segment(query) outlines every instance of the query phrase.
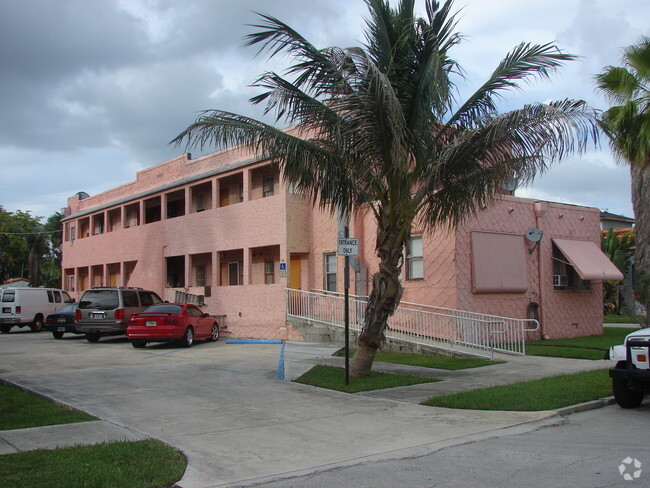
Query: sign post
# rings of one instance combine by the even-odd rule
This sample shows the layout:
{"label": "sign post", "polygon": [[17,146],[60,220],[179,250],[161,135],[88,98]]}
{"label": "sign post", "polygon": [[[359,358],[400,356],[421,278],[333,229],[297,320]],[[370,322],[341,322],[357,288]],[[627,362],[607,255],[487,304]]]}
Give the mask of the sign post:
{"label": "sign post", "polygon": [[349,386],[349,303],[350,269],[349,258],[351,256],[358,256],[358,238],[348,238],[349,229],[345,225],[345,238],[338,238],[338,245],[337,254],[344,256],[345,260],[344,275],[344,311],[345,333],[345,384]]}

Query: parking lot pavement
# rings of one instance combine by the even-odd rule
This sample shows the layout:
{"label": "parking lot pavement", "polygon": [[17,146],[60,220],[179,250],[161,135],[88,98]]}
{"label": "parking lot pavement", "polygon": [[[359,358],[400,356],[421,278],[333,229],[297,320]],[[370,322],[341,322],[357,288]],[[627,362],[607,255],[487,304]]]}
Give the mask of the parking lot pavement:
{"label": "parking lot pavement", "polygon": [[[94,345],[77,336],[55,341],[49,334],[13,333],[0,336],[0,377],[139,434],[164,441],[182,450],[188,458],[188,468],[179,485],[185,488],[205,488],[245,484],[371,460],[389,459],[411,453],[418,454],[476,439],[493,437],[507,431],[526,431],[560,421],[553,412],[471,412],[427,407],[383,398],[372,398],[324,390],[276,379],[282,345],[256,344],[197,343],[191,348],[180,349],[172,345],[159,345],[134,350],[125,339],[103,339]],[[284,352],[287,378],[297,374],[330,350],[317,345],[287,344]]]}

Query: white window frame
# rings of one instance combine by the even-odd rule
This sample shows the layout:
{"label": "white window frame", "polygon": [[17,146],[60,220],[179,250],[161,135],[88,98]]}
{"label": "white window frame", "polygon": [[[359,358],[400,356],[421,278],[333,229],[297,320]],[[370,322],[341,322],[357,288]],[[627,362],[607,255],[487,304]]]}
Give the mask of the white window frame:
{"label": "white window frame", "polygon": [[[415,280],[424,279],[423,241],[422,235],[415,235],[410,237],[407,243],[406,256],[406,272],[407,280]],[[413,246],[414,242],[419,242],[419,249],[413,250]],[[419,269],[415,269],[413,268],[419,264]]]}
{"label": "white window frame", "polygon": [[[324,290],[336,292],[337,290],[337,257],[335,253],[328,253],[324,255],[323,263],[324,267]],[[333,289],[329,289],[330,280],[329,278],[333,276],[334,280],[333,281]],[[333,272],[331,268],[332,268],[333,266]]]}

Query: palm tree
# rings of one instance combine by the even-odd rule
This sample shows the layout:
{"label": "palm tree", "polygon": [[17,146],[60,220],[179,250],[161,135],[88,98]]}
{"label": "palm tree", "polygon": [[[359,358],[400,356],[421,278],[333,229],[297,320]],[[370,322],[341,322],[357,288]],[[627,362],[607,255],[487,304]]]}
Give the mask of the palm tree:
{"label": "palm tree", "polygon": [[273,72],[263,73],[254,85],[265,90],[250,102],[267,104],[265,113],[274,113],[278,121],[294,126],[289,132],[241,115],[216,110],[206,111],[171,142],[178,144],[185,140],[189,147],[244,145],[279,161],[285,179],[313,200],[348,215],[363,207],[373,213],[377,226],[376,250],[379,260],[365,314],[364,324],[350,371],[352,377],[368,376],[388,320],[399,304],[403,291],[400,278],[404,247],[416,218],[430,232],[438,225],[454,226],[496,197],[500,185],[514,177],[524,182],[569,152],[580,151],[597,136],[595,115],[584,102],[571,100],[531,105],[499,115],[495,101],[506,91],[519,88],[519,83],[535,77],[547,78],[564,62],[575,58],[550,45],[521,44],[505,57],[484,85],[466,101],[458,104],[453,78],[463,76],[459,64],[449,56],[451,49],[461,41],[451,0],[442,3],[426,0],[426,18],[415,17],[413,0],[401,0],[394,10],[385,0],[366,0],[370,15],[366,22],[366,43],[361,47],[317,49],[288,25],[269,15],[260,15],[259,32],[247,35],[247,45],[256,46],[270,57],[287,53],[293,61],[284,77]]}
{"label": "palm tree", "polygon": [[637,293],[646,309],[645,323],[650,325],[650,204],[648,200],[647,189],[650,184],[650,38],[644,36],[635,44],[625,49],[623,59],[625,66],[621,67],[608,66],[596,78],[597,87],[602,90],[609,99],[618,104],[605,111],[600,122],[605,132],[610,137],[611,146],[620,159],[630,164],[633,208],[635,216],[635,266],[637,274],[636,287]]}

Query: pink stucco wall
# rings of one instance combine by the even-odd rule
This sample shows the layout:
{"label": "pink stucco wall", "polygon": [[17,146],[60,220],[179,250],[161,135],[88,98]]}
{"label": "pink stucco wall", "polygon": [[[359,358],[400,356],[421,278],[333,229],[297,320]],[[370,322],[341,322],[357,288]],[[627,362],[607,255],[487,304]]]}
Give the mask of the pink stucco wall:
{"label": "pink stucco wall", "polygon": [[[286,292],[293,266],[299,266],[300,287],[304,290],[324,289],[324,255],[337,252],[338,225],[336,215],[327,210],[312,207],[309,200],[290,193],[280,180],[278,167],[251,154],[228,149],[193,160],[184,155],[137,173],[135,181],[81,201],[74,197],[68,200],[69,216],[64,222],[65,238],[63,256],[64,287],[68,288],[74,278],[75,290],[70,292],[79,299],[84,287],[110,284],[137,286],[153,290],[171,302],[178,290],[205,296],[205,311],[226,316],[225,322],[232,336],[298,339],[302,338],[285,321]],[[505,196],[456,229],[423,233],[424,279],[409,280],[404,277],[404,301],[526,319],[530,301],[539,303],[544,333],[551,337],[576,336],[600,332],[602,323],[602,285],[595,281],[588,290],[577,292],[556,291],[553,286],[552,238],[561,237],[599,242],[599,210]],[[524,293],[475,293],[472,287],[471,232],[482,231],[519,236],[524,247],[524,233],[535,226],[544,230],[544,236],[535,252],[525,253],[528,287]],[[360,272],[352,274],[351,294],[367,295],[372,273],[378,268],[375,252],[376,228],[372,213],[360,211],[350,219],[350,236],[359,238]],[[168,258],[183,256],[185,286],[173,288],[167,281]],[[159,197],[161,202],[161,219],[145,224],[145,201]],[[183,215],[167,219],[166,201],[179,197],[184,199]],[[139,203],[140,223],[125,229],[126,208]],[[241,284],[228,284],[228,263],[240,262]],[[206,210],[197,212],[193,193],[209,192]],[[264,196],[263,178],[275,174],[273,196]],[[337,258],[337,291],[343,291],[343,258]],[[266,283],[265,262],[272,259],[275,269],[272,283]],[[205,286],[199,286],[197,267],[204,268]],[[222,192],[228,194],[228,206],[222,206]],[[104,218],[104,229],[93,227]]]}
{"label": "pink stucco wall", "polygon": [[[592,282],[589,291],[555,291],[553,283],[552,239],[562,237],[580,240],[590,240],[600,246],[599,209],[548,202],[539,202],[537,216],[535,201],[505,196],[501,201],[479,212],[476,217],[457,230],[456,266],[458,277],[458,308],[513,317],[526,317],[529,302],[539,302],[540,320],[543,333],[550,337],[570,337],[601,333],[603,316],[602,303],[602,282]],[[494,294],[472,294],[471,282],[470,232],[480,230],[521,235],[534,226],[545,232],[538,246],[532,253],[526,253],[528,273],[528,291],[524,293]],[[527,248],[533,249],[533,244],[526,242]]]}
{"label": "pink stucco wall", "polygon": [[[69,201],[71,217],[64,222],[70,235],[70,227],[75,227],[76,235],[65,242],[63,256],[64,281],[75,275],[75,289],[70,293],[79,298],[83,291],[81,284],[82,276],[88,275],[85,286],[110,285],[109,267],[121,270],[116,285],[136,286],[156,291],[163,299],[173,301],[177,290],[203,295],[208,291],[202,286],[195,286],[192,266],[193,262],[206,266],[209,292],[205,299],[205,312],[226,316],[225,322],[230,333],[238,337],[299,338],[285,323],[285,293],[287,278],[280,275],[279,264],[289,262],[289,252],[308,252],[308,230],[303,221],[308,220],[309,207],[305,202],[287,193],[277,178],[274,195],[262,198],[261,182],[256,182],[255,171],[269,166],[268,161],[253,162],[243,168],[238,165],[244,157],[252,159],[251,155],[225,151],[200,158],[196,162],[183,156],[138,173],[136,181],[83,200],[72,197]],[[110,233],[107,227],[103,233],[79,236],[79,223],[103,214],[108,222],[108,213],[119,208],[124,218],[126,205],[140,202],[141,224],[125,228],[121,226]],[[219,182],[238,174],[243,184],[244,201],[219,207]],[[185,288],[172,288],[167,284],[166,259],[175,256],[185,256]],[[191,212],[191,188],[208,181],[212,190],[211,207],[201,212]],[[185,215],[174,218],[165,218],[165,196],[180,189],[185,195]],[[232,256],[241,261],[242,285],[230,286],[222,281],[227,263]],[[144,223],[143,201],[161,196],[162,216],[158,222]],[[275,267],[274,284],[265,284],[263,257],[273,258]],[[126,275],[127,263],[136,263],[128,280]],[[168,186],[175,181],[185,182],[173,187]],[[288,218],[288,208],[293,218]]]}

